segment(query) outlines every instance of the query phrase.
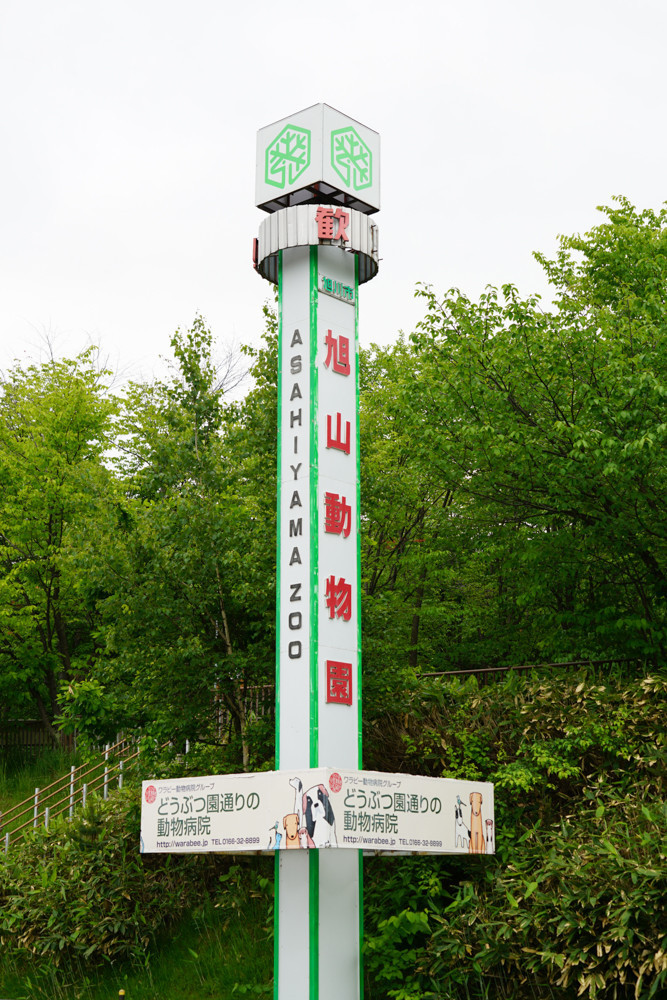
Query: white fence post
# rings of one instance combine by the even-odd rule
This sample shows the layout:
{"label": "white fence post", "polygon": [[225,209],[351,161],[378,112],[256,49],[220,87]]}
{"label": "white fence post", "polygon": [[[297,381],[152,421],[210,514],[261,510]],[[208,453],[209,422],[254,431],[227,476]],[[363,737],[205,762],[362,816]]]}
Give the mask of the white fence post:
{"label": "white fence post", "polygon": [[123,760],[121,759],[119,763],[119,771],[118,788],[122,790],[123,782]]}
{"label": "white fence post", "polygon": [[104,781],[104,787],[103,798],[106,800],[108,797],[108,773],[109,771],[108,766],[109,750],[110,744],[107,743],[105,749],[105,758]]}
{"label": "white fence post", "polygon": [[74,765],[72,765],[70,771],[70,784],[69,807],[69,817],[71,821],[74,811],[74,799],[75,771],[76,769]]}
{"label": "white fence post", "polygon": [[50,811],[49,806],[45,807],[44,818],[44,823],[45,829],[48,829],[49,825],[49,817]]}
{"label": "white fence post", "polygon": [[33,824],[33,826],[36,830],[38,823],[38,819],[39,797],[40,789],[36,787],[35,789],[34,798]]}
{"label": "white fence post", "polygon": [[5,836],[5,853],[8,853],[10,840],[10,835],[9,831],[8,831]]}
{"label": "white fence post", "polygon": [[82,807],[84,810],[86,806],[87,796],[87,783],[83,783],[82,790]]}

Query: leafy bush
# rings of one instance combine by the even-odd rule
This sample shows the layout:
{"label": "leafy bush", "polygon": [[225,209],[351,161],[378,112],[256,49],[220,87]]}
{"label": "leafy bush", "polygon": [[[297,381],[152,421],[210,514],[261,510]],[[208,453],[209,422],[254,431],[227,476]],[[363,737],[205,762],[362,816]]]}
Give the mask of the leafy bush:
{"label": "leafy bush", "polygon": [[445,996],[467,993],[471,976],[480,986],[478,995],[485,996],[484,983],[497,981],[499,971],[504,972],[502,996],[519,997],[532,993],[536,986],[558,986],[561,996],[651,997],[667,986],[667,880],[666,876],[667,836],[664,810],[640,804],[648,789],[638,785],[631,794],[618,798],[608,792],[589,793],[584,808],[549,830],[532,829],[509,865],[493,865],[477,883],[466,882],[442,915],[433,915],[436,928],[429,944],[426,968]]}
{"label": "leafy bush", "polygon": [[143,960],[146,948],[165,925],[196,903],[230,863],[210,856],[143,856],[138,853],[140,817],[137,791],[125,790],[104,803],[94,804],[71,824],[61,823],[46,831],[39,829],[20,851],[9,852],[0,864],[0,945],[5,955],[47,957],[54,966],[78,957],[90,962],[130,958]]}
{"label": "leafy bush", "polygon": [[513,676],[480,688],[474,683],[442,685],[438,693],[429,684],[414,692],[412,713],[386,721],[380,740],[390,741],[394,755],[403,743],[403,769],[494,781],[497,842],[496,857],[464,857],[373,859],[366,867],[366,966],[370,994],[402,1000],[547,997],[650,998],[667,989],[667,827],[664,801],[665,753],[664,708],[667,683],[665,676],[601,676],[585,671],[573,676]]}

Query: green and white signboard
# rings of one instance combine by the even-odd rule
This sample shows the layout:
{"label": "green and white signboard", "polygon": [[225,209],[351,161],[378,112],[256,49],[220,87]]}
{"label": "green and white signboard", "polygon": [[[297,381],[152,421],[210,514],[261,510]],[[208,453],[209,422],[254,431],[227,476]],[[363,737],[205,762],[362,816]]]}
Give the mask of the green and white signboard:
{"label": "green and white signboard", "polygon": [[[279,480],[278,557],[279,587],[277,681],[277,768],[292,775],[304,767],[358,772],[361,765],[358,362],[358,293],[360,278],[367,280],[377,272],[377,226],[370,228],[369,215],[379,207],[379,136],[326,105],[317,105],[261,130],[258,135],[256,204],[273,214],[260,230],[257,269],[278,283],[280,308],[279,347]],[[283,1000],[358,998],[361,990],[362,854],[358,848],[349,850],[284,851],[276,855],[277,875],[275,997]],[[317,809],[334,819],[331,788],[321,781]]]}
{"label": "green and white signboard", "polygon": [[317,104],[259,130],[257,142],[256,205],[268,211],[304,203],[322,196],[365,212],[374,212],[380,209],[380,141],[379,134],[325,104]]}

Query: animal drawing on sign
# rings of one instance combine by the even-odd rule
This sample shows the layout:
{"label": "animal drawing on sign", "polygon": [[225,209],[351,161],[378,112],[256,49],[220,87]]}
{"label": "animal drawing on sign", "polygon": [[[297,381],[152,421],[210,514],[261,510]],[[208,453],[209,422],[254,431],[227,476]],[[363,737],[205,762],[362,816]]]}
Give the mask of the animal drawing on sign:
{"label": "animal drawing on sign", "polygon": [[337,842],[335,828],[335,818],[327,790],[323,784],[318,784],[307,790],[303,795],[303,826],[312,845],[317,848],[328,847],[337,847]]}
{"label": "animal drawing on sign", "polygon": [[469,853],[486,853],[486,848],[484,834],[484,830],[481,807],[483,799],[481,793],[477,792],[471,792],[469,798],[471,809],[470,830]]}
{"label": "animal drawing on sign", "polygon": [[463,819],[463,812],[464,804],[457,793],[455,808],[455,847],[460,848],[467,849],[469,844],[470,832]]}
{"label": "animal drawing on sign", "polygon": [[303,849],[310,849],[316,847],[306,828],[303,827],[299,829],[299,834],[300,844]]}
{"label": "animal drawing on sign", "polygon": [[303,785],[301,779],[295,776],[294,778],[290,779],[289,783],[294,789],[294,805],[293,812],[297,814],[299,830],[303,827]]}
{"label": "animal drawing on sign", "polygon": [[292,812],[286,815],[283,819],[283,826],[285,830],[286,841],[285,844],[285,849],[300,849],[301,845],[299,837],[299,825],[297,813]]}
{"label": "animal drawing on sign", "polygon": [[486,853],[494,853],[494,821],[491,819],[486,819],[485,823],[486,831]]}
{"label": "animal drawing on sign", "polygon": [[277,820],[269,831],[269,842],[266,849],[269,850],[279,850],[282,839],[282,833],[280,833],[278,829],[279,825]]}

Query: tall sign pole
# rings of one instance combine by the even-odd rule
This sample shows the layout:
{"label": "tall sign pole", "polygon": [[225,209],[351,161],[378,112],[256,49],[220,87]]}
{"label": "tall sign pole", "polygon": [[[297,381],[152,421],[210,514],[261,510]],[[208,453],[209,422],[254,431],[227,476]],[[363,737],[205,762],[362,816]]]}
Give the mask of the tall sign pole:
{"label": "tall sign pole", "polygon": [[257,152],[257,205],[268,213],[254,242],[254,266],[261,275],[278,286],[280,306],[278,406],[278,591],[276,689],[276,771],[143,781],[140,850],[151,853],[274,852],[276,868],[274,1000],[360,1000],[362,993],[362,853],[482,854],[495,852],[493,785],[484,782],[361,771],[361,675],[359,533],[358,288],[378,271],[378,230],[372,219],[379,206],[379,135],[322,103],[259,130]]}
{"label": "tall sign pole", "polygon": [[[258,131],[256,204],[270,214],[262,224],[255,246],[255,266],[261,275],[279,286],[278,601],[276,687],[276,769],[297,771],[310,767],[361,768],[359,509],[358,286],[376,275],[378,267],[378,230],[371,217],[379,208],[379,135],[322,103]],[[275,997],[279,1000],[350,1000],[361,995],[362,851],[277,851],[276,857]]]}

